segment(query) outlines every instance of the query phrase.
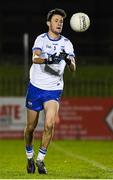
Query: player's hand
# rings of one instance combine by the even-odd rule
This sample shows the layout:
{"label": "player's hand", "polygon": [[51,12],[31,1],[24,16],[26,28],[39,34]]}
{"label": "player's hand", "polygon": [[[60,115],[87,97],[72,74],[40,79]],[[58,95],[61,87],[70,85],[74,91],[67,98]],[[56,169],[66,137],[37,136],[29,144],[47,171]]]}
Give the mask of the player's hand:
{"label": "player's hand", "polygon": [[49,55],[47,60],[47,64],[53,64],[55,62],[56,58],[56,53],[52,54],[54,55]]}
{"label": "player's hand", "polygon": [[68,54],[66,53],[64,49],[63,48],[62,53],[61,51],[59,56],[61,57],[61,58],[65,60],[67,58]]}
{"label": "player's hand", "polygon": [[67,58],[69,57],[69,54],[66,53],[64,49],[62,50],[64,51],[60,52],[60,55],[58,55],[62,58],[60,59],[64,59],[66,63],[66,64],[70,65],[71,63],[71,59]]}

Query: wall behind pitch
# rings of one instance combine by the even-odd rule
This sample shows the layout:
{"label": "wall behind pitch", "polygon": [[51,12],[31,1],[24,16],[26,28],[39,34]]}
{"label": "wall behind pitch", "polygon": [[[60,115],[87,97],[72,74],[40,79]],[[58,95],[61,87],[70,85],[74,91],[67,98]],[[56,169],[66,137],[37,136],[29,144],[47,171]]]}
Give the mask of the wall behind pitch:
{"label": "wall behind pitch", "polygon": [[[60,105],[60,109],[59,114],[56,118],[56,125],[54,139],[102,139],[109,140],[113,139],[113,98],[63,98]],[[25,125],[26,123],[26,117],[25,98],[23,97],[0,97],[0,138],[23,138]],[[35,136],[36,138],[40,138],[43,130],[44,118],[44,112],[42,111],[40,112],[39,121],[39,126],[37,126],[37,128],[35,132]]]}

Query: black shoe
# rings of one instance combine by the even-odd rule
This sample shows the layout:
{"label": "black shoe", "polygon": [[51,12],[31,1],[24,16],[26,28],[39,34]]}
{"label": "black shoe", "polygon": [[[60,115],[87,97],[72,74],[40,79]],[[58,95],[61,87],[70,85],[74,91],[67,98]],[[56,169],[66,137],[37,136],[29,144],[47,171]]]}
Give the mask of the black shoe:
{"label": "black shoe", "polygon": [[33,158],[29,159],[28,160],[27,167],[27,171],[28,173],[32,173],[32,175],[35,171],[35,166]]}
{"label": "black shoe", "polygon": [[47,174],[47,171],[45,165],[43,161],[37,160],[36,162],[36,166],[37,164],[39,174]]}

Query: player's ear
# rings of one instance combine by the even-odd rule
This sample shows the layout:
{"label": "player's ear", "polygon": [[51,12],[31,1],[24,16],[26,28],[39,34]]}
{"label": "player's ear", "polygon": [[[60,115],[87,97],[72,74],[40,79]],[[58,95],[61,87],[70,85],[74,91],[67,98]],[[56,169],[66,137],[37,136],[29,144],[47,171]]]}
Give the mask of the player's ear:
{"label": "player's ear", "polygon": [[50,22],[49,21],[46,22],[48,27],[49,25],[50,27]]}

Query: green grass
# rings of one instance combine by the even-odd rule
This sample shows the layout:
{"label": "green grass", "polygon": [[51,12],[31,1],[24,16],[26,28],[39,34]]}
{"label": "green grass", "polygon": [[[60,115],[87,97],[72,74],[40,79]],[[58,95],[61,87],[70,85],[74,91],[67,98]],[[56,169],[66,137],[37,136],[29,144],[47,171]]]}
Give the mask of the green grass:
{"label": "green grass", "polygon": [[[74,140],[56,141],[51,142],[45,159],[45,163],[48,171],[48,175],[39,175],[36,171],[35,174],[27,174],[26,171],[26,157],[24,149],[24,141],[22,140],[0,140],[0,179],[113,179],[113,157],[112,153],[113,147],[113,142],[111,141],[78,141]],[[39,141],[35,139],[34,144],[35,154],[35,158],[36,158],[39,145]]]}

